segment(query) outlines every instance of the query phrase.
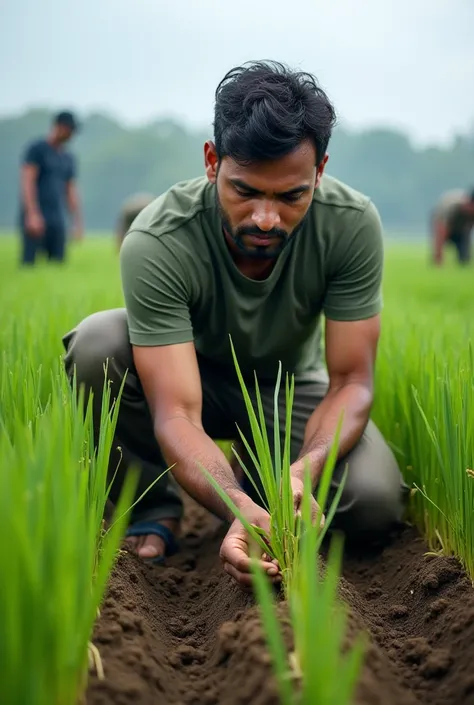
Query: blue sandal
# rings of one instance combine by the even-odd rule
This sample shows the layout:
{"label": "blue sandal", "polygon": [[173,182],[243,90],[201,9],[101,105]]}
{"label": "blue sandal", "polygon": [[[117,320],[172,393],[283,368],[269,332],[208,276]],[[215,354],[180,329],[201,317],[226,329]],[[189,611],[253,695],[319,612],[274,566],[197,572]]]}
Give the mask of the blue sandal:
{"label": "blue sandal", "polygon": [[151,558],[146,558],[140,559],[145,562],[157,565],[163,564],[166,557],[174,555],[178,550],[178,544],[176,538],[170,529],[157,521],[149,520],[137,522],[129,527],[126,532],[126,537],[135,537],[153,534],[161,538],[165,545],[165,551],[164,555]]}

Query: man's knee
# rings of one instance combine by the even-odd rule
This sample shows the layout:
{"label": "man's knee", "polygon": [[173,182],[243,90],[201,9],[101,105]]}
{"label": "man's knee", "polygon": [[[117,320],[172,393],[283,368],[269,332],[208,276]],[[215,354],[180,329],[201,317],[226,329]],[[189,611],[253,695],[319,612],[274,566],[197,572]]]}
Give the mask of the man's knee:
{"label": "man's knee", "polygon": [[120,382],[114,378],[123,374],[127,366],[132,360],[125,309],[114,309],[95,313],[85,318],[71,331],[63,337],[63,343],[66,350],[64,361],[67,374],[71,378],[75,373],[77,385],[83,385],[87,388],[102,388],[105,380],[105,367],[107,363],[107,378]]}
{"label": "man's knee", "polygon": [[346,515],[344,521],[348,542],[360,542],[373,543],[383,540],[394,526],[401,521],[403,513],[403,493],[401,483],[396,489],[386,486],[377,485],[361,487],[357,496],[354,497],[353,505]]}
{"label": "man's knee", "polygon": [[345,532],[347,542],[357,542],[372,543],[384,539],[393,527],[402,520],[407,490],[393,454],[377,429],[372,423],[359,445],[346,459],[348,470],[346,483],[337,512],[336,526]]}

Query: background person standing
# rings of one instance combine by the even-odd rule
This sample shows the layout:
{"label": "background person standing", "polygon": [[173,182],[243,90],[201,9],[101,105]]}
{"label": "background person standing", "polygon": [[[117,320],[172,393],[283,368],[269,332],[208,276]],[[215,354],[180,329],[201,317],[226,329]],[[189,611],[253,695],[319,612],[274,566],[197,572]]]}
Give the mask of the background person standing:
{"label": "background person standing", "polygon": [[65,259],[67,232],[67,210],[73,219],[73,238],[78,240],[83,238],[83,228],[80,204],[76,183],[77,164],[75,156],[64,148],[79,128],[77,120],[71,112],[63,111],[56,115],[47,137],[35,140],[27,145],[22,160],[21,177],[20,227],[22,238],[22,264],[33,265],[39,251],[44,250],[49,260],[61,262]]}

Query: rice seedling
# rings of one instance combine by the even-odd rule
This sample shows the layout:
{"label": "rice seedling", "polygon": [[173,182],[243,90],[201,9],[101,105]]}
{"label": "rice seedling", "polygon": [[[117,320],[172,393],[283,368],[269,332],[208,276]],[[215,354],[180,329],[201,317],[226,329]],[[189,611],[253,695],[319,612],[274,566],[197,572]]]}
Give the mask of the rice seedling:
{"label": "rice seedling", "polygon": [[[25,391],[34,392],[22,412],[17,414],[10,405],[3,417],[0,438],[0,531],[3,541],[0,556],[0,659],[2,674],[0,681],[0,702],[17,705],[77,705],[85,687],[90,656],[100,670],[98,652],[90,642],[94,623],[119,546],[136,489],[137,475],[132,471],[125,481],[112,524],[106,529],[102,522],[108,491],[107,466],[118,410],[117,404],[109,411],[110,392],[104,387],[100,438],[95,449],[90,399],[86,406],[82,393],[72,395],[64,373],[51,380],[52,395],[44,407],[34,407],[40,385],[29,369],[24,369]],[[15,372],[21,380],[22,369]]]}
{"label": "rice seedling", "polygon": [[[343,541],[341,536],[333,535],[330,545],[327,564],[323,571],[319,551],[322,530],[320,525],[311,520],[311,480],[307,472],[302,507],[302,522],[304,528],[300,536],[301,549],[298,554],[289,599],[289,617],[294,639],[294,648],[290,653],[283,638],[271,587],[255,553],[252,562],[252,571],[255,591],[282,705],[312,705],[319,702],[328,705],[348,705],[352,702],[355,689],[363,663],[366,644],[365,635],[358,635],[353,643],[344,649],[347,633],[347,611],[340,601],[338,595],[338,586],[341,570]],[[327,478],[332,474],[331,465],[334,460],[334,456],[328,459],[323,475]]]}
{"label": "rice seedling", "polygon": [[[234,363],[245,403],[251,429],[253,446],[238,427],[239,434],[254,467],[254,472],[248,468],[235,450],[233,450],[243,470],[270,516],[270,533],[268,537],[263,530],[249,524],[235,505],[208,472],[202,468],[211,484],[234,514],[244,525],[261,550],[277,561],[281,572],[283,588],[286,596],[291,592],[291,585],[298,556],[301,527],[301,513],[295,511],[291,479],[290,445],[291,439],[291,423],[294,392],[294,378],[286,376],[285,395],[285,433],[283,442],[280,433],[280,420],[279,397],[281,382],[281,363],[279,366],[274,395],[274,426],[273,449],[268,438],[262,401],[257,379],[255,375],[256,412],[240,369],[234,347],[231,340],[231,346]],[[336,494],[319,536],[322,541],[330,525],[343,490],[345,475]],[[326,473],[319,484],[318,505],[321,509],[320,498],[325,504],[329,491],[330,478]],[[263,490],[263,495],[254,479],[257,472]],[[323,514],[321,510],[319,516],[314,519],[319,522],[323,520]],[[341,416],[337,434],[337,439],[342,421]]]}
{"label": "rice seedling", "polygon": [[[252,550],[252,570],[254,587],[271,656],[282,705],[309,705],[320,701],[328,705],[349,705],[363,661],[364,643],[360,637],[346,653],[342,653],[347,621],[346,612],[338,600],[337,591],[342,559],[342,539],[338,537],[332,539],[327,567],[323,578],[319,554],[322,542],[330,526],[345,484],[346,472],[324,522],[320,522],[328,501],[331,480],[338,453],[342,415],[318,485],[316,498],[320,513],[318,517],[312,516],[312,490],[309,468],[306,469],[305,485],[301,511],[295,514],[291,484],[290,445],[294,379],[286,379],[285,439],[280,439],[279,405],[278,401],[281,382],[281,364],[275,387],[273,453],[267,435],[258,381],[255,377],[256,412],[253,406],[232,345],[234,362],[248,413],[254,450],[239,428],[240,436],[259,476],[265,494],[259,497],[271,516],[271,532],[269,536],[247,522],[236,507],[204,468],[206,476],[224,501],[246,527],[254,542]],[[258,558],[258,549],[276,559],[280,566],[285,597],[288,601],[295,647],[291,655],[287,651],[276,612],[272,590]],[[258,487],[251,472],[236,453],[241,466],[258,493]],[[283,456],[279,452],[283,444]]]}
{"label": "rice seedling", "polygon": [[338,600],[338,587],[342,564],[343,537],[336,534],[332,536],[327,565],[323,571],[319,552],[320,532],[317,525],[311,525],[310,493],[312,489],[307,475],[303,507],[305,530],[302,536],[302,546],[295,574],[294,584],[290,597],[290,611],[295,643],[295,660],[301,680],[301,704],[308,705],[321,702],[330,705],[344,705],[352,702],[354,691],[362,665],[366,642],[364,635],[358,635],[345,652],[343,648],[347,631],[347,608]]}

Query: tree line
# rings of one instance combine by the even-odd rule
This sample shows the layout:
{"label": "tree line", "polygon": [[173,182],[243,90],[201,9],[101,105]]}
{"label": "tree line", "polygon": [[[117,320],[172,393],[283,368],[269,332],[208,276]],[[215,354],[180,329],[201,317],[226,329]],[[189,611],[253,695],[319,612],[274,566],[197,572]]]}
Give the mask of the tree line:
{"label": "tree line", "polygon": [[[370,196],[378,208],[387,228],[403,230],[425,229],[429,212],[442,192],[450,188],[474,188],[474,135],[457,135],[448,146],[416,147],[405,133],[384,127],[362,131],[354,131],[338,127],[335,131],[329,147],[328,173],[341,179]],[[108,115],[96,113],[83,118],[81,132],[75,139],[73,148],[78,158],[80,188],[87,227],[91,229],[109,229],[114,227],[121,202],[135,191],[149,191],[158,195],[176,182],[203,174],[203,143],[212,136],[211,131],[194,131],[173,120],[157,120],[140,127],[128,127]],[[50,124],[51,112],[46,110],[30,110],[18,116],[0,119],[0,227],[15,226],[18,210],[19,168],[22,153],[27,141],[46,134]]]}

